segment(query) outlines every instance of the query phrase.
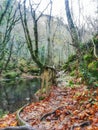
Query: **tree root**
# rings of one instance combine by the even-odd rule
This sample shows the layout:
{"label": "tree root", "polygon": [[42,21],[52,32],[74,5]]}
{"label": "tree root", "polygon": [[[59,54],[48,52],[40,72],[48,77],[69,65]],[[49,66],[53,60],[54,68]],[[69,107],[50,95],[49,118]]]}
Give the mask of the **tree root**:
{"label": "tree root", "polygon": [[0,130],[36,130],[34,129],[33,128],[33,127],[23,120],[20,116],[20,112],[24,111],[22,110],[29,104],[27,104],[25,105],[18,110],[16,116],[16,117],[18,121],[19,126],[20,125],[24,125],[23,126],[9,127],[1,129]]}
{"label": "tree root", "polygon": [[78,124],[74,124],[71,128],[70,130],[74,130],[75,127],[83,127],[88,126],[92,123],[89,121],[85,121],[83,122]]}
{"label": "tree root", "polygon": [[[61,109],[66,106],[65,104],[65,106],[61,106],[56,108],[56,109],[51,112],[45,114],[40,118],[40,122],[41,121],[45,120],[46,117],[51,115],[52,114],[56,114],[56,111]],[[70,111],[67,111],[67,114],[71,114]],[[57,119],[57,118],[56,117],[56,119]]]}
{"label": "tree root", "polygon": [[16,115],[17,121],[18,119],[18,124],[21,125],[31,126],[29,124],[20,117],[20,114],[27,105],[28,107],[28,104],[25,105],[18,110]]}
{"label": "tree root", "polygon": [[34,130],[33,127],[29,126],[18,126],[16,127],[9,127],[1,129],[0,130]]}

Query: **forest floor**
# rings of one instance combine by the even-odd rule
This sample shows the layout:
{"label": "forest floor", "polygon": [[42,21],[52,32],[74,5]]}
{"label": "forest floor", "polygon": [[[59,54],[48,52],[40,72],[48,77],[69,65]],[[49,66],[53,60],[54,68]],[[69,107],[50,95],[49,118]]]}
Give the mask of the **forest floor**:
{"label": "forest floor", "polygon": [[[36,130],[98,130],[98,88],[87,89],[87,86],[83,84],[80,84],[78,83],[80,79],[75,79],[71,77],[66,77],[66,74],[65,76],[58,78],[58,86],[52,86],[51,89],[50,95],[43,100],[35,103],[32,102],[30,105],[26,106],[20,114],[20,116],[23,120],[29,124]],[[10,126],[16,126],[18,125],[18,121],[16,117],[16,111],[15,113],[6,115],[6,116],[1,119],[0,120],[0,128],[4,128]],[[68,82],[69,78],[74,81],[75,84],[71,85],[73,86],[68,86]]]}

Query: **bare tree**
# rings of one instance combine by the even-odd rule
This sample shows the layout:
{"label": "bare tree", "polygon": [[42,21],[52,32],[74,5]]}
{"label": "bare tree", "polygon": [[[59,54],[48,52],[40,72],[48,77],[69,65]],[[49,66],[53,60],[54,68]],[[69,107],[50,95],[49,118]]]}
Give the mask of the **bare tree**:
{"label": "bare tree", "polygon": [[77,49],[75,50],[79,50],[79,41],[77,32],[73,22],[73,20],[71,16],[69,5],[69,0],[65,0],[65,7],[67,19],[69,27],[72,40],[72,45]]}
{"label": "bare tree", "polygon": [[51,49],[52,44],[51,31],[51,27],[52,15],[51,17],[52,13],[52,0],[50,0],[50,11],[48,16],[47,17],[47,30],[48,34],[47,34],[48,48],[48,52],[47,59],[47,63],[50,64],[52,63],[52,50],[51,52],[52,48]]}
{"label": "bare tree", "polygon": [[[5,70],[7,66],[10,61],[10,57],[12,52],[12,48],[14,47],[9,47],[10,42],[12,35],[12,33],[11,35],[13,28],[14,30],[14,27],[16,24],[20,19],[20,17],[18,17],[17,12],[17,10],[18,8],[14,6],[16,2],[17,1],[13,1],[9,3],[9,1],[6,6],[9,6],[5,8],[8,10],[2,15],[1,20],[2,18],[1,22],[2,21],[4,16],[5,16],[5,20],[3,24],[5,25],[5,29],[3,29],[3,31],[2,35],[3,35],[0,42],[0,61],[2,61],[3,59],[4,63],[3,65],[2,68],[3,66],[2,71],[4,68]],[[8,56],[8,60],[7,58]]]}
{"label": "bare tree", "polygon": [[[32,58],[38,66],[38,67],[43,68],[44,66],[41,62],[38,55],[39,50],[38,52],[39,49],[38,44],[38,25],[37,25],[39,20],[43,14],[45,10],[46,10],[50,3],[49,2],[44,10],[43,8],[43,10],[38,17],[36,13],[39,6],[41,2],[40,0],[39,4],[37,4],[35,9],[32,7],[36,4],[34,3],[33,3],[29,0],[30,5],[31,15],[33,20],[34,28],[33,27],[35,42],[35,50],[33,47],[32,42],[32,38],[31,38],[29,29],[27,21],[27,11],[26,4],[26,0],[24,0],[23,5],[24,5],[23,9],[22,7],[19,2],[19,8],[21,19],[22,24],[24,31],[25,36],[27,45],[30,52]],[[22,12],[22,8],[23,10],[23,15]]]}

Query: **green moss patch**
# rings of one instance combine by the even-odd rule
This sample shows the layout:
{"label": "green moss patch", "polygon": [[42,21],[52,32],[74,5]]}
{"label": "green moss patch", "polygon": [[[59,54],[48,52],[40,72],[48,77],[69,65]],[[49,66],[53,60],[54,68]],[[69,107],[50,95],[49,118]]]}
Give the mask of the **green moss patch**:
{"label": "green moss patch", "polygon": [[4,74],[3,73],[3,77],[9,79],[14,79],[19,76],[19,73],[14,71],[10,71],[12,72],[8,72]]}

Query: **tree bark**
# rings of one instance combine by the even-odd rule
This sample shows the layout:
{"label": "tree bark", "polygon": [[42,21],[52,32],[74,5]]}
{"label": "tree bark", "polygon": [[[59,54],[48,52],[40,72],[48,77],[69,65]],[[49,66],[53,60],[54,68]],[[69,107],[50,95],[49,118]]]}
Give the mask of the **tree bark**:
{"label": "tree bark", "polygon": [[67,19],[69,27],[72,40],[72,45],[77,49],[75,50],[79,50],[79,41],[77,32],[73,22],[73,20],[71,16],[69,5],[69,0],[65,0],[65,7]]}

